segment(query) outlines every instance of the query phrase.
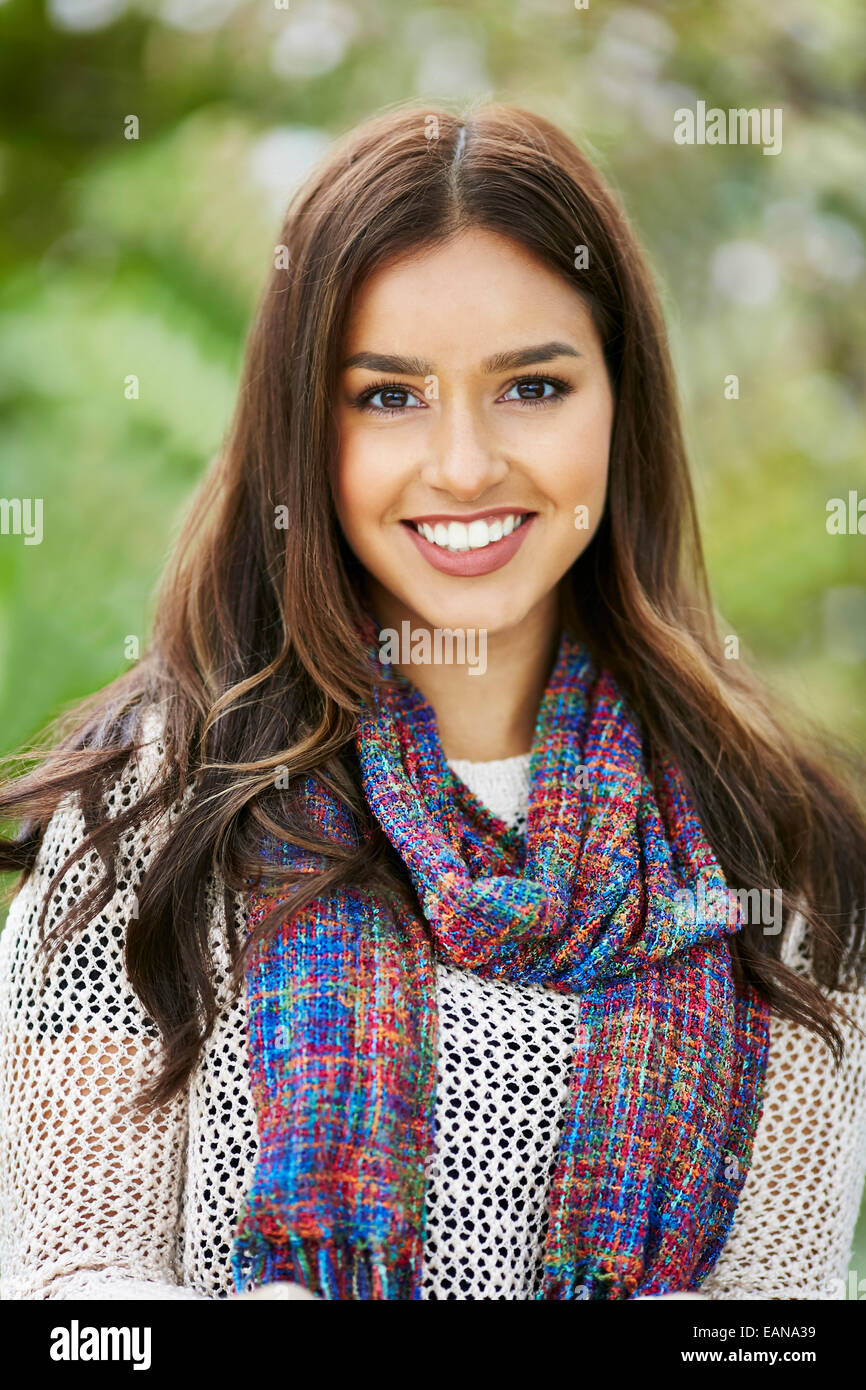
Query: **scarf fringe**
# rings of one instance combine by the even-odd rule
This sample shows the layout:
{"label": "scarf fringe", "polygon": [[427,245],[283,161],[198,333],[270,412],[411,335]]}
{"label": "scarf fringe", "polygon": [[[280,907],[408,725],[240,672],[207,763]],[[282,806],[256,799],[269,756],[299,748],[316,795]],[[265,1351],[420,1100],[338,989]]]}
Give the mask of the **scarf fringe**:
{"label": "scarf fringe", "polygon": [[666,1279],[660,1272],[651,1278],[639,1259],[631,1259],[625,1268],[621,1260],[608,1256],[600,1259],[584,1260],[578,1265],[548,1275],[536,1296],[536,1300],[559,1301],[616,1301],[630,1299],[638,1296],[649,1297],[681,1292],[693,1292],[700,1288],[701,1278],[693,1272],[687,1279],[675,1277],[672,1270]]}
{"label": "scarf fringe", "polygon": [[419,1297],[420,1273],[412,1259],[404,1259],[396,1263],[383,1246],[326,1245],[322,1242],[289,1235],[283,1244],[274,1245],[262,1237],[253,1236],[236,1240],[232,1255],[232,1268],[236,1292],[246,1292],[265,1284],[285,1280],[299,1284],[323,1299],[330,1301],[407,1301]]}
{"label": "scarf fringe", "polygon": [[547,1301],[610,1301],[627,1299],[634,1296],[640,1282],[640,1262],[634,1259],[629,1262],[634,1268],[624,1268],[622,1262],[609,1257],[582,1260],[579,1264],[548,1273],[536,1298]]}

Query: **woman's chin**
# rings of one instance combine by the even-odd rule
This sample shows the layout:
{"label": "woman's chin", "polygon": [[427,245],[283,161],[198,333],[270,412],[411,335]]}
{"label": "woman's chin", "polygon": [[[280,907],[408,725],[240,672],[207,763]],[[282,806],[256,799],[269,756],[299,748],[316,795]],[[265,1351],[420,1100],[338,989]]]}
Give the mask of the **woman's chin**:
{"label": "woman's chin", "polygon": [[412,629],[424,625],[433,630],[456,630],[485,632],[488,641],[519,626],[533,606],[525,601],[520,603],[511,598],[493,602],[478,602],[470,599],[439,604],[431,604],[429,594],[423,597],[419,595],[417,604],[412,604],[408,611],[418,616],[409,619]]}

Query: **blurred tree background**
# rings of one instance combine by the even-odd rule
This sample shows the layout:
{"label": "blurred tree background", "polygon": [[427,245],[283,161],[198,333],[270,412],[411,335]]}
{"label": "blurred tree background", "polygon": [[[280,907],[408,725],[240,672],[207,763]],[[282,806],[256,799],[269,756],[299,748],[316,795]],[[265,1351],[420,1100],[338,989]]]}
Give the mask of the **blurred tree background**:
{"label": "blurred tree background", "polygon": [[[246,329],[273,253],[281,213],[294,186],[333,137],[383,105],[406,98],[514,100],[552,117],[593,155],[625,201],[659,279],[679,373],[712,579],[727,629],[776,687],[855,745],[866,735],[866,584],[863,536],[827,533],[827,502],[865,488],[863,395],[866,96],[863,19],[858,0],[778,0],[764,7],[700,0],[625,5],[612,0],[468,0],[433,7],[388,0],[7,0],[0,4],[0,314],[1,495],[44,498],[44,541],[27,547],[20,536],[0,536],[0,749],[16,748],[62,708],[116,676],[128,664],[130,636],[145,642],[154,587],[190,491],[221,442],[232,406]],[[680,146],[673,141],[674,110],[701,100],[718,107],[782,108],[783,151],[766,156],[757,145]],[[866,1276],[866,1224],[862,1220],[852,1266]],[[139,399],[126,399],[128,376],[139,378]],[[125,138],[130,115],[138,118],[138,139]],[[739,379],[739,398],[725,395],[732,374]]]}

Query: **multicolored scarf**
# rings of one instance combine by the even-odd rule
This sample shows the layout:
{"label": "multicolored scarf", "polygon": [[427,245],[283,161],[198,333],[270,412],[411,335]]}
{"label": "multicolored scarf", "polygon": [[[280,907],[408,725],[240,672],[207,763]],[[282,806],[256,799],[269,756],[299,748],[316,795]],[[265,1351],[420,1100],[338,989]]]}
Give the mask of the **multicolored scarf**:
{"label": "multicolored scarf", "polygon": [[[651,785],[639,731],[611,675],[595,665],[584,646],[564,635],[535,726],[525,838],[496,819],[453,774],[442,752],[432,708],[409,682],[392,671],[359,721],[357,748],[366,800],[409,873],[423,913],[371,890],[351,889],[317,899],[251,954],[247,975],[251,1079],[258,1120],[259,1152],[253,1183],[240,1216],[232,1255],[236,1289],[287,1278],[329,1299],[411,1299],[420,1297],[424,1249],[426,1176],[434,1145],[436,1051],[435,962],[445,960],[481,974],[575,993],[580,999],[570,1099],[551,1187],[540,1299],[613,1299],[696,1288],[711,1269],[727,1237],[748,1165],[761,1104],[768,1040],[768,1009],[750,989],[736,991],[728,937],[741,923],[678,772],[667,765]],[[312,777],[306,784],[307,809],[323,834],[348,843],[354,834],[347,811]],[[267,856],[293,869],[322,867],[313,854],[269,843]],[[275,898],[260,885],[251,893],[250,929],[273,909]]]}

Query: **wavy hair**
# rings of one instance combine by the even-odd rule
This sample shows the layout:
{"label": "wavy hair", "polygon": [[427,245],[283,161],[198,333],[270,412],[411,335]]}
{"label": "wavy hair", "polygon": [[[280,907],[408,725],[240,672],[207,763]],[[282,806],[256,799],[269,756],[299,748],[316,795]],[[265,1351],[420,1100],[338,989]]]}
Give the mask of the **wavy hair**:
{"label": "wavy hair", "polygon": [[[851,758],[816,729],[798,729],[742,661],[726,661],[708,586],[665,332],[650,275],[622,209],[594,166],[556,126],[527,110],[490,103],[462,114],[404,105],[366,122],[339,141],[291,201],[280,236],[289,253],[270,273],[249,338],[235,414],[223,449],[199,487],[162,584],[149,646],[138,665],[68,715],[0,788],[0,817],[19,826],[0,846],[0,869],[30,872],[52,812],[72,793],[83,811],[87,837],[57,870],[52,889],[78,859],[95,849],[105,866],[99,880],[42,943],[47,957],[105,907],[115,890],[118,843],[132,825],[175,809],[168,832],[148,862],[127,936],[127,967],[133,987],[162,1035],[161,1071],[141,1095],[143,1105],[162,1105],[186,1082],[219,1013],[209,946],[208,879],[215,870],[229,900],[264,871],[259,848],[266,833],[318,850],[323,868],[293,885],[294,908],[352,881],[412,892],[405,870],[366,808],[352,744],[360,702],[370,697],[370,674],[359,635],[364,575],[340,534],[329,481],[334,455],[333,407],[342,342],[354,292],[374,268],[477,226],[518,241],[583,295],[600,334],[615,399],[607,503],[597,533],[563,581],[563,594],[597,660],[612,670],[641,722],[652,760],[669,755],[679,765],[730,885],[781,891],[786,925],[799,909],[808,926],[815,983],[782,962],[782,938],[747,923],[731,940],[736,968],[779,1014],[812,1028],[841,1057],[840,1007],[826,995],[863,979],[866,905],[866,823],[844,766]],[[137,803],[110,817],[105,798],[142,739],[142,712],[155,705],[162,714],[165,757],[160,776]],[[300,783],[313,774],[347,805],[358,831],[356,847],[321,842],[306,817]],[[278,924],[275,912],[243,941],[228,910],[226,930],[238,986],[249,949]],[[588,268],[575,270],[574,247],[589,247]]]}

